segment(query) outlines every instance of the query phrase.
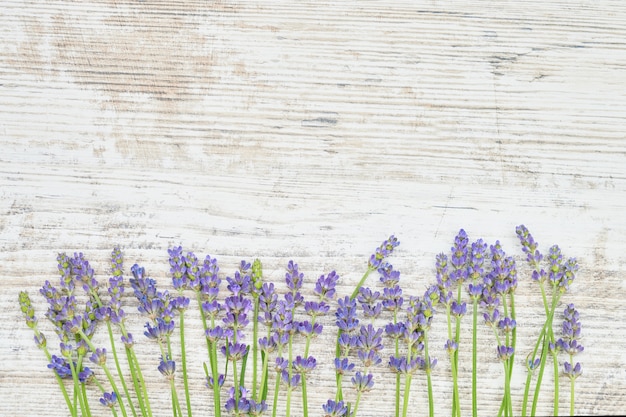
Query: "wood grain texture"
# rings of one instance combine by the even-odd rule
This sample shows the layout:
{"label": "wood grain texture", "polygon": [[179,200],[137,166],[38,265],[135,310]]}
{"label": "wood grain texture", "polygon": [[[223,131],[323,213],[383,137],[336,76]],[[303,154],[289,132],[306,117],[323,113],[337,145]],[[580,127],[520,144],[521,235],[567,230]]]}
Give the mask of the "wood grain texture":
{"label": "wood grain texture", "polygon": [[[543,311],[514,233],[515,225],[526,224],[544,249],[555,243],[582,265],[577,281],[563,302],[575,302],[580,311],[584,333],[583,376],[577,382],[577,409],[580,414],[619,414],[626,408],[626,348],[623,304],[626,293],[626,167],[626,5],[620,1],[272,1],[125,1],[61,2],[0,1],[0,311],[0,354],[4,364],[0,379],[0,415],[65,416],[64,402],[18,311],[17,293],[24,289],[31,293],[41,318],[45,306],[37,291],[44,281],[56,278],[56,253],[84,251],[102,279],[106,277],[107,257],[115,243],[124,247],[128,267],[138,261],[163,285],[168,281],[167,249],[173,245],[218,257],[224,275],[233,272],[240,259],[262,258],[269,279],[281,282],[288,259],[296,260],[305,274],[309,296],[316,277],[335,268],[342,277],[339,294],[347,296],[362,274],[370,252],[392,232],[403,242],[391,262],[403,273],[407,293],[417,295],[434,279],[434,255],[448,249],[460,228],[493,244],[497,238],[518,261],[521,280],[518,292],[519,352],[527,352]],[[503,379],[489,332],[481,332],[480,414],[496,415]],[[312,416],[334,392],[329,345],[334,337],[327,331],[313,350],[321,362],[309,385]],[[437,415],[450,415],[450,366],[442,346],[445,339],[444,316],[436,317],[432,346],[440,364],[434,373]],[[203,344],[199,320],[189,319],[193,367],[192,400],[197,415],[211,415],[210,397],[202,385]],[[150,382],[156,416],[170,416],[167,386],[157,373],[155,348],[143,340],[139,347]],[[382,367],[376,389],[362,401],[358,416],[392,416],[392,375]],[[411,400],[413,416],[426,413],[424,375],[416,377]],[[462,410],[471,410],[468,350],[462,352]],[[519,362],[513,378],[514,401],[519,410],[525,373]],[[540,414],[551,414],[551,373],[548,369]],[[138,316],[130,321],[136,334],[141,334],[142,320]],[[294,415],[300,415],[300,397],[295,395]],[[131,296],[123,300],[132,311]],[[96,415],[107,415],[94,405]]]}

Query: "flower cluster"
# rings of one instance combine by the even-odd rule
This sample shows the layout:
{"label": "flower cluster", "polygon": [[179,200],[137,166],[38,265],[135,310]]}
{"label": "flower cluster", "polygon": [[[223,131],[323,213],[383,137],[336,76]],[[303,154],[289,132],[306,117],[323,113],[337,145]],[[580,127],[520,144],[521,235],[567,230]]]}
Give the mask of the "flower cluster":
{"label": "flower cluster", "polygon": [[[100,404],[114,415],[152,417],[148,392],[134,347],[137,341],[126,327],[125,290],[130,286],[140,313],[146,318],[143,335],[152,342],[156,353],[152,361],[169,387],[174,416],[192,415],[185,336],[185,317],[194,306],[203,325],[201,336],[206,343],[205,382],[213,399],[213,415],[220,417],[224,413],[235,416],[292,415],[292,396],[301,394],[301,415],[308,417],[307,386],[319,365],[314,339],[322,333],[327,319],[334,323],[337,332],[334,361],[337,393],[322,406],[324,417],[356,417],[364,394],[376,389],[377,370],[388,369],[395,377],[395,416],[408,416],[412,380],[418,375],[426,376],[429,415],[434,416],[433,371],[439,363],[429,347],[429,337],[435,313],[446,314],[448,337],[443,347],[449,354],[452,379],[452,417],[470,414],[461,410],[458,381],[463,368],[459,363],[462,322],[472,316],[472,416],[478,416],[477,324],[479,316],[493,332],[493,359],[501,361],[504,371],[504,389],[499,415],[514,416],[510,382],[516,355],[517,318],[514,298],[518,283],[518,270],[514,258],[505,253],[499,240],[490,245],[481,239],[471,241],[463,228],[456,235],[449,252],[436,255],[434,282],[418,295],[408,294],[402,287],[401,274],[389,261],[399,242],[392,234],[368,258],[366,271],[350,295],[340,295],[339,275],[335,270],[322,275],[305,287],[306,275],[292,259],[287,263],[283,283],[265,282],[261,261],[240,261],[232,274],[222,274],[217,259],[207,255],[203,260],[180,246],[168,249],[172,292],[159,289],[144,267],[134,264],[126,287],[124,280],[124,257],[119,247],[111,252],[109,278],[101,284],[83,253],[57,255],[59,278],[57,286],[46,280],[39,293],[47,300],[46,319],[51,322],[58,339],[57,352],[51,353],[53,345],[39,329],[37,316],[27,292],[20,292],[19,304],[28,327],[33,330],[35,344],[43,350],[72,416],[91,415],[87,387],[98,388]],[[552,327],[555,310],[574,282],[579,267],[575,258],[565,258],[557,244],[550,247],[545,256],[525,225],[515,228],[534,282],[538,284],[547,317],[534,347],[524,361],[528,370],[521,415],[526,416],[530,387],[535,370],[539,370],[531,410],[534,416],[545,366],[551,355],[555,370],[554,415],[558,414],[558,374],[565,375],[570,381],[570,414],[574,413],[574,382],[582,373],[582,366],[573,358],[582,352],[580,315],[573,303],[564,308],[560,336],[557,340]],[[96,347],[92,340],[99,326],[107,329],[110,345]],[[117,354],[123,351],[131,375],[127,385]],[[371,286],[366,285],[367,277],[375,272],[380,279]],[[179,401],[179,383],[184,384],[184,397]],[[558,354],[569,356],[559,366]]]}

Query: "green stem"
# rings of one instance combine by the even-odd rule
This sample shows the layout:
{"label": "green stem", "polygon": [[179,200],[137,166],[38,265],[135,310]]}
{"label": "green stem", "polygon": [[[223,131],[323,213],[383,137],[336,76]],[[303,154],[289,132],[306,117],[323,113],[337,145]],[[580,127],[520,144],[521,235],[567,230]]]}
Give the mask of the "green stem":
{"label": "green stem", "polygon": [[307,397],[306,380],[306,373],[302,373],[301,381],[302,387],[302,393],[303,411],[303,415],[304,417],[308,417],[308,401]]}
{"label": "green stem", "polygon": [[184,310],[180,310],[180,324],[179,322],[180,329],[181,356],[183,379],[185,391],[185,396],[187,412],[188,417],[192,417],[192,413],[190,400],[187,369],[186,353],[184,337]]}
{"label": "green stem", "polygon": [[478,299],[474,297],[473,302],[473,314],[472,349],[472,413],[473,417],[477,417],[477,326],[478,304]]}
{"label": "green stem", "polygon": [[252,351],[253,359],[252,382],[252,398],[257,400],[257,383],[258,343],[258,326],[259,304],[259,299],[258,294],[254,296],[254,304],[253,327],[253,336]]}
{"label": "green stem", "polygon": [[554,371],[554,392],[553,415],[558,417],[559,401],[559,367],[557,355],[556,348],[552,352]]}
{"label": "green stem", "polygon": [[552,328],[552,322],[556,306],[560,298],[560,293],[555,292],[557,287],[553,286],[552,306],[551,307],[546,320],[544,331],[543,348],[541,356],[541,361],[538,378],[535,389],[531,411],[531,415],[535,415],[537,405],[542,381],[543,374],[545,367],[547,355],[549,348],[549,344],[551,340]]}
{"label": "green stem", "polygon": [[357,396],[355,403],[353,413],[352,411],[351,417],[356,417],[357,415],[357,411],[361,396],[362,392],[360,391],[358,391]]}
{"label": "green stem", "polygon": [[[276,372],[276,376],[275,387],[273,402],[272,415],[274,417],[276,417],[277,407],[277,403],[280,386],[281,374],[280,372]],[[282,345],[279,345],[278,351],[277,353],[277,357],[281,357],[282,353]]]}
{"label": "green stem", "polygon": [[119,376],[124,392],[130,406],[131,411],[134,417],[137,417],[136,411],[132,402],[125,379],[123,376],[116,349],[115,344],[111,323],[110,321],[106,321],[109,335],[109,339],[113,355],[118,376]]}
{"label": "green stem", "polygon": [[402,406],[403,411],[402,413],[403,417],[407,417],[408,408],[408,404],[410,393],[410,388],[412,377],[411,373],[407,372],[405,376],[405,383],[403,399],[403,408]]}
{"label": "green stem", "polygon": [[522,417],[526,417],[527,402],[529,393],[529,389],[532,378],[533,372],[534,371],[527,366],[528,370],[526,382],[524,392],[522,407]]}
{"label": "green stem", "polygon": [[[399,417],[400,413],[400,374],[399,371],[396,375],[395,399],[395,417]],[[399,340],[396,336],[395,341],[395,357],[398,358],[399,356]],[[393,325],[397,324],[397,310],[393,310]]]}
{"label": "green stem", "polygon": [[[66,359],[69,364],[71,371],[74,384],[74,395],[78,397],[79,405],[80,403],[81,414],[83,417],[87,417],[89,414],[86,408],[83,397],[80,393],[80,388],[81,384],[78,378],[78,371],[74,365],[72,358],[71,357]],[[82,360],[79,356],[78,365],[79,367]]]}
{"label": "green stem", "polygon": [[431,374],[431,370],[430,359],[428,351],[428,335],[427,330],[424,330],[424,350],[426,365],[426,371],[428,391],[429,407],[429,417],[434,417],[434,404],[432,387]]}
{"label": "green stem", "polygon": [[173,412],[175,417],[182,417],[182,412],[179,401],[175,386],[173,379],[170,381],[172,400],[172,404]]}
{"label": "green stem", "polygon": [[286,413],[286,417],[290,417],[291,396],[292,392],[291,382],[293,369],[292,364],[292,348],[293,334],[290,334],[288,345],[288,371],[287,392]]}
{"label": "green stem", "polygon": [[570,416],[574,416],[575,404],[575,378],[570,378]]}

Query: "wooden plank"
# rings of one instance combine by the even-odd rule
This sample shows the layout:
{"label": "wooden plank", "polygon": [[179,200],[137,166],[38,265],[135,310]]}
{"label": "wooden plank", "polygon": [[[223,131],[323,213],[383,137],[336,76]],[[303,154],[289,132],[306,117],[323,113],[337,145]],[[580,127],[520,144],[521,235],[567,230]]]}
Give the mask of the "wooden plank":
{"label": "wooden plank", "polygon": [[[0,351],[7,365],[0,377],[0,415],[65,416],[64,403],[17,309],[17,294],[24,289],[30,291],[41,318],[45,307],[37,291],[44,281],[55,279],[57,252],[85,251],[101,278],[106,278],[107,256],[114,244],[123,246],[128,264],[141,263],[165,286],[168,274],[166,249],[174,245],[218,257],[224,274],[232,273],[240,259],[262,258],[270,280],[281,281],[289,258],[299,263],[307,278],[306,296],[318,275],[336,269],[342,277],[339,295],[349,294],[363,272],[369,253],[392,232],[402,243],[392,261],[403,273],[407,294],[419,295],[433,279],[435,254],[448,250],[460,227],[492,244],[497,238],[517,260],[521,279],[518,291],[519,352],[527,352],[541,319],[542,307],[514,233],[515,225],[526,223],[545,250],[555,243],[581,263],[579,278],[563,303],[575,302],[582,315],[585,351],[580,357],[585,373],[577,382],[577,409],[580,414],[616,414],[625,409],[624,323],[620,318],[625,291],[626,138],[622,127],[626,110],[626,8],[620,1],[514,1],[213,2],[0,2],[0,308],[8,317],[0,323]],[[480,334],[482,364],[480,414],[493,416],[499,408],[502,376],[487,329]],[[331,357],[332,332],[325,332],[314,349],[320,364],[309,382],[311,413],[335,393]],[[438,415],[450,414],[450,364],[442,347],[446,338],[443,314],[438,315],[432,334],[434,355],[440,359],[433,376]],[[210,398],[202,384],[202,340],[199,320],[190,317],[193,405],[197,415],[210,415]],[[140,344],[157,416],[169,415],[168,389],[157,373],[155,348],[145,341]],[[376,389],[362,401],[358,416],[393,415],[387,395],[393,387],[392,374],[381,365]],[[412,414],[425,412],[427,398],[422,374],[413,381]],[[462,410],[470,411],[468,350],[463,355]],[[519,362],[513,378],[515,404],[519,407],[525,372]],[[132,317],[133,330],[141,335],[142,319]],[[546,373],[545,396],[552,395],[550,372]],[[294,395],[293,415],[300,415],[300,396]],[[540,414],[552,413],[550,401],[542,402]],[[134,306],[130,293],[123,301],[130,312]]]}

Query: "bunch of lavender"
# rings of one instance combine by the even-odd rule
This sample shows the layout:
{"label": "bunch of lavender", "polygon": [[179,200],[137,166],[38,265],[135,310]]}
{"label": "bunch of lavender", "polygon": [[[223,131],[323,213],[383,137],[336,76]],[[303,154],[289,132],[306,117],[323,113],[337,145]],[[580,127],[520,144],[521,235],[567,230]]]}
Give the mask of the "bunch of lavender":
{"label": "bunch of lavender", "polygon": [[[379,246],[369,259],[367,269],[350,297],[346,297],[338,300],[338,307],[335,314],[338,331],[336,347],[335,367],[337,392],[334,400],[330,400],[322,407],[328,415],[355,416],[363,393],[371,390],[374,384],[373,374],[369,372],[370,368],[381,363],[380,351],[383,347],[382,340],[383,329],[377,329],[371,324],[361,326],[358,317],[357,296],[363,310],[364,317],[372,321],[380,315],[383,307],[383,303],[379,292],[374,292],[363,286],[368,276],[385,265],[385,260],[399,244],[398,240],[392,235]],[[352,385],[356,391],[354,406],[350,403],[344,404],[343,379],[345,374],[354,372],[355,367],[350,354],[358,356],[363,368],[355,372],[351,379]]]}
{"label": "bunch of lavender", "polygon": [[[115,346],[112,325],[115,324],[121,329],[122,339],[125,345],[128,362],[133,378],[136,396],[143,416],[151,415],[144,382],[136,357],[132,348],[132,335],[128,333],[124,325],[125,315],[121,307],[120,297],[123,291],[122,282],[122,255],[119,249],[115,247],[111,257],[112,273],[108,287],[109,300],[105,303],[101,298],[99,282],[94,278],[94,271],[82,253],[75,253],[73,258],[61,253],[57,258],[60,275],[60,286],[56,287],[47,281],[40,291],[49,304],[46,316],[53,324],[60,341],[61,356],[52,355],[48,352],[46,337],[37,329],[37,322],[28,295],[24,291],[20,295],[20,304],[29,325],[35,332],[35,341],[39,347],[43,349],[50,363],[48,367],[54,371],[71,416],[91,416],[91,410],[86,392],[86,386],[91,383],[97,386],[103,395],[100,399],[101,404],[110,408],[113,415],[117,417],[116,404],[120,407],[123,416],[127,417],[126,405],[130,407],[133,416],[137,415],[122,374]],[[120,391],[114,378],[107,365],[107,348],[97,348],[91,341],[98,322],[105,322],[108,330],[111,347],[119,379],[123,387],[124,397]],[[106,390],[93,371],[85,365],[85,358],[98,365],[103,371],[113,391]],[[77,286],[81,287],[88,297],[83,310],[79,307],[77,295],[75,291]],[[70,377],[74,383],[72,400],[61,380]]]}
{"label": "bunch of lavender", "polygon": [[[557,245],[552,245],[546,258],[538,249],[538,244],[525,226],[521,225],[515,228],[527,261],[533,270],[532,278],[540,287],[546,318],[533,350],[527,359],[527,368],[528,372],[522,407],[522,416],[526,416],[530,384],[535,370],[539,368],[531,410],[531,415],[535,415],[544,371],[549,352],[553,359],[555,372],[554,379],[555,386],[554,391],[554,415],[558,415],[559,393],[559,375],[557,353],[552,323],[554,316],[555,310],[563,294],[567,292],[574,280],[578,268],[578,264],[575,258],[564,259],[560,249]],[[577,374],[573,369],[568,373],[571,363],[565,373],[571,378],[580,374],[580,365]],[[546,270],[541,265],[543,260],[547,261]],[[551,293],[551,301],[546,294],[549,289]]]}
{"label": "bunch of lavender", "polygon": [[[483,282],[483,290],[480,303],[484,310],[483,316],[487,325],[492,328],[497,342],[497,356],[503,362],[505,378],[504,394],[499,414],[507,416],[513,416],[510,386],[516,343],[516,324],[514,301],[514,294],[517,287],[517,273],[515,261],[512,257],[507,257],[498,240],[495,244],[490,246],[491,262],[491,271],[485,275]],[[503,309],[500,314],[500,305]]]}
{"label": "bunch of lavender", "polygon": [[581,325],[578,312],[573,304],[569,304],[565,309],[563,314],[564,318],[562,326],[562,337],[557,340],[556,345],[556,349],[560,352],[566,353],[569,357],[569,361],[565,361],[563,365],[564,369],[564,373],[570,380],[570,415],[574,416],[575,400],[574,394],[575,390],[575,381],[582,373],[581,364],[578,362],[574,365],[574,356],[583,351],[584,347],[580,344],[581,330]]}
{"label": "bunch of lavender", "polygon": [[157,289],[155,280],[146,276],[145,269],[136,264],[131,267],[133,277],[129,281],[133,289],[135,296],[139,302],[138,310],[150,319],[145,325],[146,330],[143,334],[149,339],[155,341],[158,345],[160,353],[160,360],[157,368],[170,384],[172,407],[175,417],[183,417],[175,383],[175,373],[176,365],[173,359],[171,337],[175,328],[175,313],[180,309],[184,309],[189,304],[189,300],[184,297],[175,298],[171,296],[167,290],[162,292]]}
{"label": "bunch of lavender", "polygon": [[[478,416],[477,381],[477,347],[478,309],[479,305],[484,309],[483,315],[487,323],[493,328],[497,343],[496,350],[499,358],[503,361],[505,374],[505,387],[499,415],[512,415],[510,384],[516,340],[514,294],[517,284],[515,263],[512,257],[507,257],[498,242],[490,247],[490,259],[487,258],[487,245],[481,238],[470,244],[465,230],[461,229],[455,238],[450,257],[442,253],[436,257],[436,276],[439,300],[446,310],[448,329],[448,339],[444,347],[449,353],[453,380],[452,415],[461,417],[458,388],[458,353],[460,336],[461,320],[467,312],[467,303],[462,298],[465,289],[472,307],[472,416]],[[485,266],[485,260],[489,260],[490,271]],[[504,314],[500,314],[499,305],[503,306]],[[504,339],[499,338],[502,331]]]}
{"label": "bunch of lavender", "polygon": [[[317,367],[317,359],[309,354],[312,339],[322,333],[323,326],[317,322],[317,318],[326,315],[330,308],[327,303],[334,298],[336,285],[339,277],[334,270],[327,275],[321,275],[316,282],[314,292],[317,296],[315,300],[305,300],[301,293],[304,276],[295,262],[289,261],[285,275],[285,282],[288,290],[280,301],[275,293],[273,284],[262,288],[260,314],[258,320],[267,325],[267,336],[259,340],[259,344],[264,353],[263,375],[266,375],[267,355],[273,351],[277,352],[275,360],[276,381],[273,404],[273,417],[277,414],[277,402],[281,384],[286,387],[286,415],[291,416],[291,400],[293,391],[300,388],[302,396],[303,415],[308,417],[307,375]],[[294,357],[293,345],[295,336],[305,337],[305,346],[303,354]],[[299,307],[304,307],[305,319],[300,321],[298,317]],[[287,358],[283,357],[285,347],[287,351]]]}

